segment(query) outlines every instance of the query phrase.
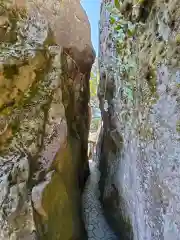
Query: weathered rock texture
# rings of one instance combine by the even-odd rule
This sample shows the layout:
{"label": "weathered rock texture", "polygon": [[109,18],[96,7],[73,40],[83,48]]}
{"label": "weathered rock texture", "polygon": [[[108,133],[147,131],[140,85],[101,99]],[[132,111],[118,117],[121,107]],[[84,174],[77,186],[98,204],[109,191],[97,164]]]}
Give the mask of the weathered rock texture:
{"label": "weathered rock texture", "polygon": [[149,240],[172,239],[176,240],[180,239],[180,187],[180,148],[179,143],[180,93],[179,88],[180,74],[180,42],[179,38],[180,24],[180,2],[176,0],[169,1],[161,0],[149,0],[139,1],[125,0],[119,2],[118,10],[121,17],[119,25],[128,24],[133,24],[135,28],[133,33],[129,34],[127,25],[123,30],[125,35],[121,43],[113,27],[109,22],[110,16],[106,8],[106,4],[113,1],[103,1],[101,8],[100,35],[100,69],[101,77],[99,89],[100,106],[103,117],[103,126],[104,136],[102,142],[102,149],[100,165],[101,177],[100,183],[101,199],[107,218],[112,227],[122,239]]}
{"label": "weathered rock texture", "polygon": [[94,60],[94,52],[91,44],[89,23],[85,13],[82,9],[79,0],[52,1],[48,0],[27,1],[23,0],[7,1],[0,0],[0,7],[0,138],[0,239],[9,240],[20,239],[66,240],[85,239],[85,233],[81,218],[80,194],[89,171],[87,161],[87,147],[89,122],[88,115],[89,87],[89,79],[91,67]]}

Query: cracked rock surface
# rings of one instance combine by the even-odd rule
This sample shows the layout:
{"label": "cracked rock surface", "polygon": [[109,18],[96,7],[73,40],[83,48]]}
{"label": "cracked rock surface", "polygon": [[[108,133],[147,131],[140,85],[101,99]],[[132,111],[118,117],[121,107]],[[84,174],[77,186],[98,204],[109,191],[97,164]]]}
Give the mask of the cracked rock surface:
{"label": "cracked rock surface", "polygon": [[89,90],[89,80],[91,68],[95,56],[90,37],[90,28],[88,19],[78,0],[52,0],[7,0],[0,0],[0,240],[51,240],[86,239],[80,212],[80,193],[88,175],[87,148],[89,119],[88,114]]}
{"label": "cracked rock surface", "polygon": [[[180,150],[179,145],[180,127],[180,90],[179,83],[180,59],[179,18],[180,0],[157,0],[153,1],[119,0],[119,6],[110,0],[102,1],[100,17],[100,47],[99,52],[100,82],[98,92],[103,123],[103,137],[100,157],[101,173],[100,184],[102,206],[107,219],[112,219],[108,222],[110,226],[123,240],[180,240],[180,187]],[[129,35],[129,29],[125,26],[133,24],[135,31]],[[118,38],[124,35],[123,40]],[[124,20],[124,31],[122,28]],[[122,29],[117,33],[118,28]],[[117,14],[112,11],[117,10]],[[115,19],[120,19],[120,23]]]}

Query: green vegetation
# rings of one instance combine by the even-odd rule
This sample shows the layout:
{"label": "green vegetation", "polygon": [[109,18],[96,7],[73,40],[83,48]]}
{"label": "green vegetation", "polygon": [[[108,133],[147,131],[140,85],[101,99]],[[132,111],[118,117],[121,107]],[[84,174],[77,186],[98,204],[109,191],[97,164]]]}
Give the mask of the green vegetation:
{"label": "green vegetation", "polygon": [[97,89],[99,82],[99,72],[91,72],[90,83],[90,94],[91,98],[96,98],[97,96]]}
{"label": "green vegetation", "polygon": [[180,34],[177,34],[175,40],[177,44],[180,44]]}
{"label": "green vegetation", "polygon": [[176,130],[179,134],[180,132],[180,121],[179,119],[176,123]]}
{"label": "green vegetation", "polygon": [[[157,99],[156,78],[156,72],[153,65],[152,67],[148,62],[144,67],[141,63],[146,64],[140,60],[141,52],[140,46],[139,37],[145,25],[140,21],[133,22],[131,19],[132,12],[130,12],[133,7],[127,10],[123,10],[123,1],[117,0],[114,4],[110,3],[106,3],[106,8],[110,15],[110,20],[111,30],[109,34],[114,37],[113,41],[116,51],[115,62],[116,60],[116,70],[119,74],[119,78],[121,82],[121,90],[123,90],[123,94],[121,97],[125,104],[132,105],[136,104],[137,101],[141,101],[150,103],[152,99]],[[134,4],[143,4],[145,0],[137,0]]]}
{"label": "green vegetation", "polygon": [[92,68],[90,80],[90,103],[92,111],[92,119],[90,129],[91,132],[97,131],[98,128],[101,120],[99,109],[99,103],[97,95],[97,90],[99,82],[99,76],[98,65],[97,58]]}
{"label": "green vegetation", "polygon": [[112,30],[110,34],[114,35],[115,41],[115,46],[117,55],[116,57],[117,65],[119,69],[116,71],[120,72],[120,76],[124,81],[123,80],[124,88],[123,86],[124,97],[129,100],[128,101],[129,103],[133,102],[134,98],[134,87],[135,85],[134,78],[137,67],[137,64],[135,60],[132,56],[132,51],[130,41],[132,42],[133,41],[137,31],[137,24],[133,24],[132,22],[127,19],[125,19],[120,10],[121,6],[121,2],[117,0],[114,5],[110,4],[106,4],[106,8],[111,14],[110,18],[111,30]]}

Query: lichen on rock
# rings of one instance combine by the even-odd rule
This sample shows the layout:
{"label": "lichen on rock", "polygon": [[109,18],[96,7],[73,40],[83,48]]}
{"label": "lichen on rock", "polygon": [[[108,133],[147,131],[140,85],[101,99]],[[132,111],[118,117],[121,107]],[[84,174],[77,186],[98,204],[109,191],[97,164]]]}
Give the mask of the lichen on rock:
{"label": "lichen on rock", "polygon": [[[44,239],[82,239],[86,236],[81,218],[80,195],[88,174],[87,152],[88,130],[88,124],[89,78],[91,68],[95,55],[91,44],[89,22],[78,0],[72,3],[68,0],[62,2],[56,1],[20,1],[1,1],[0,6],[0,119],[0,152],[1,166],[0,175],[2,188],[0,196],[1,203],[0,212],[0,235],[2,239]],[[56,12],[54,7],[56,4]]]}
{"label": "lichen on rock", "polygon": [[[178,41],[179,27],[179,2],[175,0],[171,1],[153,1],[145,0],[141,1],[131,0],[120,1],[103,1],[101,7],[100,34],[100,84],[98,90],[103,121],[103,128],[104,136],[101,142],[102,146],[101,161],[100,165],[102,178],[100,182],[101,192],[101,201],[110,226],[124,239],[159,239],[179,239],[180,229],[180,224],[177,212],[178,200],[180,195],[178,186],[179,158],[179,90],[178,86],[179,78],[179,45]],[[122,139],[123,144],[109,144],[114,142],[110,133],[114,130],[117,131]],[[114,84],[114,88],[109,88],[108,84]],[[114,193],[116,195],[115,199],[111,198]],[[119,206],[113,202],[120,202]],[[109,78],[111,73],[113,77]]]}

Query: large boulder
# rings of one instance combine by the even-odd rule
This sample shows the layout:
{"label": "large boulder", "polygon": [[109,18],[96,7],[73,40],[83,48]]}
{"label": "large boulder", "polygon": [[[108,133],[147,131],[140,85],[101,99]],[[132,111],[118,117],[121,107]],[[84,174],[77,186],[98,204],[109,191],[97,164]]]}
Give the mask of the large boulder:
{"label": "large boulder", "polygon": [[58,240],[83,239],[86,237],[81,217],[80,197],[88,172],[87,154],[89,119],[88,113],[89,91],[89,79],[91,69],[95,56],[90,37],[90,27],[87,17],[78,0],[53,1],[49,0],[26,1],[22,0],[1,0],[0,5],[0,119],[0,225],[0,238],[5,240],[24,239],[49,239]]}
{"label": "large boulder", "polygon": [[179,89],[180,77],[180,37],[179,16],[180,4],[179,0],[165,1],[152,1],[120,0],[118,1],[103,1],[101,8],[100,33],[100,83],[98,92],[103,119],[103,136],[101,142],[100,167],[101,173],[100,187],[101,193],[101,200],[109,223],[122,239],[148,240],[173,239],[178,240],[180,235],[180,219],[179,215],[180,207],[180,177],[179,116],[179,105],[180,93]]}

